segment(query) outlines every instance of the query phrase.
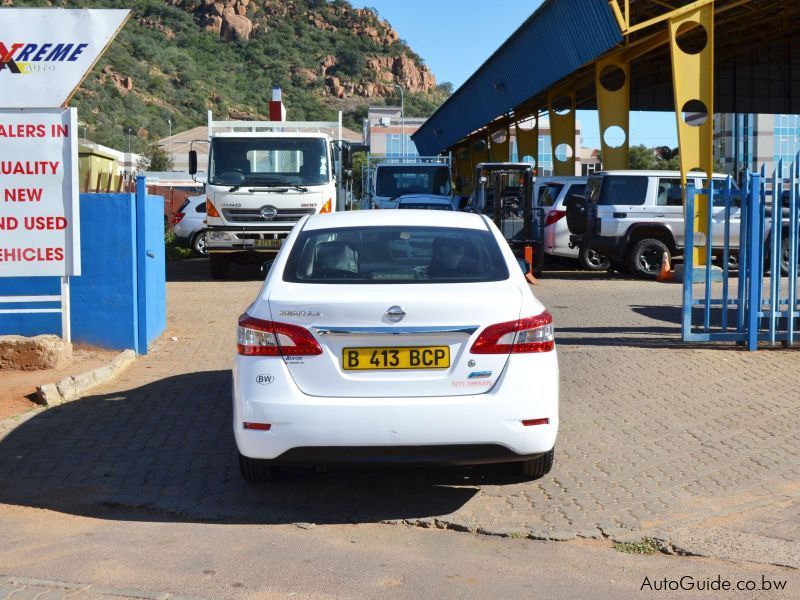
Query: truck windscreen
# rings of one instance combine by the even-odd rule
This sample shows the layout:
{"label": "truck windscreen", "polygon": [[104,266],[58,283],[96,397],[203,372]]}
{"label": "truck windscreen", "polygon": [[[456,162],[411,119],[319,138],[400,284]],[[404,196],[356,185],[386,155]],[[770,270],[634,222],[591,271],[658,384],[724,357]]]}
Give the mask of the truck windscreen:
{"label": "truck windscreen", "polygon": [[267,186],[324,184],[330,180],[326,141],[322,138],[215,138],[211,142],[209,176],[209,183],[213,185],[263,185]]}
{"label": "truck windscreen", "polygon": [[376,176],[376,187],[375,192],[377,196],[394,198],[408,194],[424,194],[449,195],[451,191],[450,186],[450,173],[448,167],[444,166],[378,166]]}

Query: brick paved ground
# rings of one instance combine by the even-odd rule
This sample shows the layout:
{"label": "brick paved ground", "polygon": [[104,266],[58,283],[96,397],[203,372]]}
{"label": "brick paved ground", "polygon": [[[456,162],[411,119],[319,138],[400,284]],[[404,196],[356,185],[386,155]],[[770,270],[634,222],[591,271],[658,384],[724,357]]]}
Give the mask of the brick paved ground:
{"label": "brick paved ground", "polygon": [[116,382],[79,401],[42,412],[23,422],[0,424],[0,502],[48,508],[90,515],[99,507],[121,506],[159,514],[159,518],[255,523],[337,523],[399,520],[500,534],[562,539],[605,535],[620,539],[654,533],[692,551],[735,557],[736,540],[759,540],[755,560],[800,566],[798,515],[800,511],[800,353],[796,350],[773,350],[749,353],[735,349],[687,347],[677,342],[680,286],[570,273],[553,274],[534,290],[555,316],[562,374],[562,423],[553,473],[538,482],[521,483],[501,469],[299,471],[274,484],[260,487],[246,486],[239,477],[230,427],[230,371],[235,320],[258,291],[258,280],[208,281],[202,263],[175,264],[168,288],[169,329],[146,357],[140,359]]}

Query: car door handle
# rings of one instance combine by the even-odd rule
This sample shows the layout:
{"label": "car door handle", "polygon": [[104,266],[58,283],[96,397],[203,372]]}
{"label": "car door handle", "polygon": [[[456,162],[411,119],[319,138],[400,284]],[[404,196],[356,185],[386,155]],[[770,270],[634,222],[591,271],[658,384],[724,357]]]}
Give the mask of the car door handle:
{"label": "car door handle", "polygon": [[661,218],[666,218],[666,214],[656,214],[656,217]]}

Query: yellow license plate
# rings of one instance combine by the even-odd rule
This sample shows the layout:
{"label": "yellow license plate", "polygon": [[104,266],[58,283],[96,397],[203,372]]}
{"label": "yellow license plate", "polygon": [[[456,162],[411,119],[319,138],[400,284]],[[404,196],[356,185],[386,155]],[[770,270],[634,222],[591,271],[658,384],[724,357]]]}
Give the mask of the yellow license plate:
{"label": "yellow license plate", "polygon": [[396,369],[442,369],[450,367],[450,346],[434,346],[432,347],[380,347],[358,348],[344,348],[342,352],[342,363],[344,370],[373,370]]}
{"label": "yellow license plate", "polygon": [[282,240],[280,239],[258,239],[254,241],[254,246],[256,247],[277,248],[281,246]]}

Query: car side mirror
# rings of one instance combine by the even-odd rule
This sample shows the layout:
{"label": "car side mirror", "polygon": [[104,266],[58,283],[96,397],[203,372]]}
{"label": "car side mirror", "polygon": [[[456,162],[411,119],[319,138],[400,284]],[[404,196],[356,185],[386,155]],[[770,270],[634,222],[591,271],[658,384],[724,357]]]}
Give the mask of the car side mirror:
{"label": "car side mirror", "polygon": [[524,276],[525,275],[530,272],[531,266],[528,262],[522,259],[518,259],[517,261],[522,272]]}
{"label": "car side mirror", "polygon": [[274,263],[274,259],[273,259],[266,261],[262,264],[260,269],[262,274],[266,275],[270,270],[273,263]]}
{"label": "car side mirror", "polygon": [[194,176],[197,172],[197,152],[194,150],[190,150],[189,155],[189,173]]}

